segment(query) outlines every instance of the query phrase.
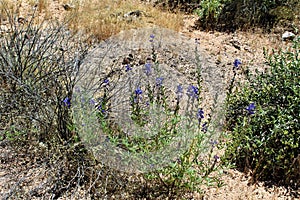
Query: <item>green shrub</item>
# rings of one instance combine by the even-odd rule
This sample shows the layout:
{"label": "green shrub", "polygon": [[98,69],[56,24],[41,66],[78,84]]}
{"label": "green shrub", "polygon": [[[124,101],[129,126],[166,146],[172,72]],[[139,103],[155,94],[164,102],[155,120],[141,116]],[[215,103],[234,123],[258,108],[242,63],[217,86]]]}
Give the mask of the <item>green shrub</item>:
{"label": "green shrub", "polygon": [[267,58],[270,68],[264,72],[257,72],[255,76],[248,72],[246,75],[247,79],[246,83],[240,84],[240,87],[233,87],[233,94],[228,94],[227,103],[227,128],[229,132],[229,136],[228,147],[226,151],[226,158],[232,162],[238,167],[243,169],[247,168],[251,170],[254,180],[273,180],[283,184],[288,184],[294,186],[299,186],[299,168],[300,150],[299,146],[300,142],[300,84],[299,79],[300,75],[299,48],[299,39],[290,51],[277,53]]}
{"label": "green shrub", "polygon": [[[268,30],[274,27],[273,26],[278,24],[283,25],[286,27],[297,19],[296,13],[300,12],[299,11],[299,2],[294,0],[277,1],[275,0],[251,1],[253,0],[216,0],[210,1],[204,0],[200,2],[200,7],[194,11],[199,15],[200,26],[204,28],[217,28],[222,30],[225,29],[233,29],[255,27],[261,27]],[[294,28],[293,26],[288,28]]]}
{"label": "green shrub", "polygon": [[219,16],[221,13],[224,5],[224,1],[220,0],[202,0],[200,3],[200,8],[199,8],[194,11],[200,18],[203,24],[203,26],[207,28],[210,25],[215,25],[218,21]]}

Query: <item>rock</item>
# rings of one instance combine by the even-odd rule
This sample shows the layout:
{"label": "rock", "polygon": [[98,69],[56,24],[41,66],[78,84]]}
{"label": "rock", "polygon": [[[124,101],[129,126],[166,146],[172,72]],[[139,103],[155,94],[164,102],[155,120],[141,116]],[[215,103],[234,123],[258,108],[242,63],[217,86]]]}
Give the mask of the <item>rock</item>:
{"label": "rock", "polygon": [[293,40],[295,38],[295,34],[291,32],[286,31],[286,33],[285,31],[282,35],[282,40],[286,41],[287,40]]}
{"label": "rock", "polygon": [[132,54],[131,53],[126,57],[124,58],[122,63],[123,65],[130,64],[132,63],[130,62],[132,62],[134,58]]}
{"label": "rock", "polygon": [[138,10],[134,10],[136,11],[131,11],[123,15],[123,18],[126,20],[132,22],[130,21],[136,20],[142,17],[144,13],[145,12]]}
{"label": "rock", "polygon": [[75,8],[75,6],[73,5],[68,4],[64,4],[63,7],[66,11],[69,11]]}
{"label": "rock", "polygon": [[249,46],[246,46],[245,45],[244,50],[250,52],[248,53],[252,53],[253,52],[251,48]]}
{"label": "rock", "polygon": [[18,17],[17,21],[19,22],[17,23],[24,24],[27,22],[29,22],[23,17]]}
{"label": "rock", "polygon": [[141,16],[142,16],[142,11],[138,10],[134,10],[136,11],[127,12],[129,13],[124,14],[124,17],[137,17],[137,18]]}
{"label": "rock", "polygon": [[233,45],[232,46],[239,50],[241,50],[241,44],[237,39],[233,39],[229,42]]}

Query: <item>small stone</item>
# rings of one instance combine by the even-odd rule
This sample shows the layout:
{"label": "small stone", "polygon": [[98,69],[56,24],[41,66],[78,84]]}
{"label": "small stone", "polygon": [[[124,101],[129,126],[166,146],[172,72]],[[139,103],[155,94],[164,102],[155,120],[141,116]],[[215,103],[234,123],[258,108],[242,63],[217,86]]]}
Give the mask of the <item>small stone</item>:
{"label": "small stone", "polygon": [[250,52],[248,53],[252,53],[252,49],[248,46],[246,46],[245,45],[244,50]]}
{"label": "small stone", "polygon": [[17,21],[19,22],[17,23],[23,24],[28,21],[23,17],[18,17]]}
{"label": "small stone", "polygon": [[282,40],[286,41],[287,40],[293,40],[295,38],[295,34],[291,32],[286,31],[286,33],[285,31],[282,35]]}
{"label": "small stone", "polygon": [[237,40],[232,40],[229,42],[233,45],[232,46],[239,50],[241,50],[241,43]]}
{"label": "small stone", "polygon": [[220,56],[218,56],[216,60],[216,64],[218,65],[218,64],[222,63],[222,57]]}
{"label": "small stone", "polygon": [[135,20],[140,19],[144,13],[142,11],[138,10],[134,11],[132,11],[127,13],[123,15],[123,19],[129,22],[131,22]]}
{"label": "small stone", "polygon": [[69,11],[75,8],[75,6],[68,4],[64,4],[63,7],[66,11]]}
{"label": "small stone", "polygon": [[129,13],[124,14],[124,17],[136,17],[137,18],[141,16],[142,15],[142,11],[138,10],[134,10],[136,11],[127,12]]}

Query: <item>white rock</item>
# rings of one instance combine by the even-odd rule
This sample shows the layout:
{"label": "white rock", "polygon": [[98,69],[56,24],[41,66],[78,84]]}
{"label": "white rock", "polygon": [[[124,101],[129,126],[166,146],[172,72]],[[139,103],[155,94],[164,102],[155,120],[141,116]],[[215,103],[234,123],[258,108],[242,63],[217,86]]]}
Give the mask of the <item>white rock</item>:
{"label": "white rock", "polygon": [[286,33],[285,31],[282,35],[282,40],[291,40],[295,38],[295,34],[291,32],[286,31]]}

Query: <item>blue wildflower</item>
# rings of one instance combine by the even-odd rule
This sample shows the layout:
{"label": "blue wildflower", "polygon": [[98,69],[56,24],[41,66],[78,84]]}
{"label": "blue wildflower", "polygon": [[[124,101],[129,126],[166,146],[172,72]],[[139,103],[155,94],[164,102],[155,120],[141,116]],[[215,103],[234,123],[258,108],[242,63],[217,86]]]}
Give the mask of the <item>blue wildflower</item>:
{"label": "blue wildflower", "polygon": [[91,99],[90,102],[90,104],[95,105],[96,103],[97,102],[93,99]]}
{"label": "blue wildflower", "polygon": [[204,111],[201,109],[199,109],[197,113],[197,117],[203,119],[204,117]]}
{"label": "blue wildflower", "polygon": [[135,95],[133,101],[135,102],[133,103],[138,103],[141,98],[142,100],[142,97],[140,95],[143,93],[141,89],[140,88],[139,86],[135,91]]}
{"label": "blue wildflower", "polygon": [[109,79],[106,79],[103,81],[104,85],[105,86],[109,85]]}
{"label": "blue wildflower", "polygon": [[106,110],[104,105],[99,105],[97,108],[104,116],[107,112],[107,110]]}
{"label": "blue wildflower", "polygon": [[125,71],[126,72],[127,72],[133,69],[130,67],[130,64],[128,64],[124,67],[126,68]]}
{"label": "blue wildflower", "polygon": [[204,111],[202,109],[198,109],[197,114],[197,118],[199,122],[199,125],[201,121],[204,117]]}
{"label": "blue wildflower", "polygon": [[153,34],[150,35],[150,40],[148,41],[153,42],[154,41],[155,35]]}
{"label": "blue wildflower", "polygon": [[220,158],[218,155],[214,155],[215,162],[216,161]]}
{"label": "blue wildflower", "polygon": [[65,107],[66,105],[69,109],[71,106],[71,99],[68,97],[66,97],[63,101]]}
{"label": "blue wildflower", "polygon": [[177,91],[176,92],[178,100],[179,99],[182,97],[183,93],[183,88],[181,84],[180,83],[177,87]]}
{"label": "blue wildflower", "polygon": [[137,95],[141,95],[142,94],[142,90],[138,87],[135,91],[136,96]]}
{"label": "blue wildflower", "polygon": [[101,104],[97,106],[97,109],[101,111],[103,107],[103,105]]}
{"label": "blue wildflower", "polygon": [[163,83],[164,78],[160,77],[159,77],[157,78],[156,79],[156,86],[161,87]]}
{"label": "blue wildflower", "polygon": [[234,64],[233,62],[234,66],[234,69],[238,69],[240,67],[238,66],[242,64],[242,63],[239,59],[235,59]]}
{"label": "blue wildflower", "polygon": [[152,67],[151,63],[146,63],[145,66],[145,72],[148,77],[151,73],[151,65]]}
{"label": "blue wildflower", "polygon": [[199,90],[196,86],[190,85],[188,88],[187,94],[189,97],[198,98],[199,92]]}
{"label": "blue wildflower", "polygon": [[255,104],[256,103],[250,103],[248,107],[245,109],[247,110],[249,115],[251,115],[255,113],[254,111],[256,107]]}

